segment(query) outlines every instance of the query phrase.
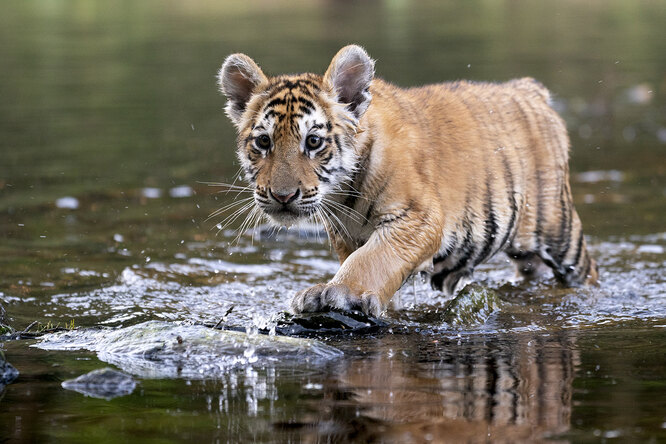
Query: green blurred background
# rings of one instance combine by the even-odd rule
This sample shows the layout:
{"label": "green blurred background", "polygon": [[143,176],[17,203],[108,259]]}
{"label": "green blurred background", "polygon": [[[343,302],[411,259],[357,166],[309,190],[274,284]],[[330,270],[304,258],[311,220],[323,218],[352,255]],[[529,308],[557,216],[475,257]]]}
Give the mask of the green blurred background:
{"label": "green blurred background", "polygon": [[[608,190],[573,185],[578,199],[587,194],[591,207],[580,211],[595,225],[590,234],[615,234],[624,223],[629,231],[653,232],[663,225],[655,220],[664,205],[666,160],[666,9],[664,1],[445,1],[192,1],[87,1],[41,0],[4,3],[0,17],[0,211],[6,213],[41,204],[52,204],[58,197],[123,192],[148,187],[196,186],[197,181],[230,180],[235,172],[233,129],[221,110],[225,100],[216,91],[215,74],[226,54],[245,51],[268,73],[310,71],[322,73],[336,50],[348,43],[362,44],[377,61],[377,76],[405,86],[465,78],[496,81],[532,75],[550,88],[571,130],[573,142],[572,171],[619,170],[625,174],[622,184],[611,183]],[[623,216],[625,209],[636,207],[636,222]],[[621,213],[612,211],[623,203]]]}

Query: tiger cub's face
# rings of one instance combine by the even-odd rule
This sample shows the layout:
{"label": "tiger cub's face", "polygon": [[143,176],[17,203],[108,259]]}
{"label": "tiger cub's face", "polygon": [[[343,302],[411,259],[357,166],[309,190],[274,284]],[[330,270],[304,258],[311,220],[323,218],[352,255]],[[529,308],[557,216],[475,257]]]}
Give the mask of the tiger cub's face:
{"label": "tiger cub's face", "polygon": [[359,119],[370,104],[369,86],[373,75],[373,62],[364,51],[355,47],[347,51],[343,48],[333,60],[325,75],[306,74],[291,76],[266,77],[253,60],[242,54],[231,55],[224,62],[218,76],[220,89],[227,97],[226,112],[238,130],[238,156],[246,179],[254,189],[254,202],[275,224],[288,225],[311,216],[327,219],[337,204],[334,200],[343,183],[351,178],[357,166],[358,157],[354,143]]}

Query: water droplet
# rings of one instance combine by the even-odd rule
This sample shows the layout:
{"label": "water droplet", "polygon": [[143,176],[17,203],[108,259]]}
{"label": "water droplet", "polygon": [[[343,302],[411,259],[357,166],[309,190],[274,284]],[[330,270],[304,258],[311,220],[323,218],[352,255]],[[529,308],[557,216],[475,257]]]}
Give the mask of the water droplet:
{"label": "water droplet", "polygon": [[77,198],[69,196],[65,196],[67,197],[63,197],[56,200],[55,204],[57,208],[74,210],[79,208],[79,202]]}

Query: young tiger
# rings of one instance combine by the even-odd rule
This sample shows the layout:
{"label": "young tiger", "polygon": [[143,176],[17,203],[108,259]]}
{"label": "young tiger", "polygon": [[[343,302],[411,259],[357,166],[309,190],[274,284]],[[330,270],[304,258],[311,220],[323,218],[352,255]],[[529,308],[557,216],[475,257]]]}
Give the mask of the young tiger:
{"label": "young tiger", "polygon": [[337,309],[358,309],[377,317],[411,273],[428,271],[433,287],[452,294],[467,282],[476,266],[503,250],[516,262],[520,273],[530,277],[543,262],[551,268],[559,281],[568,286],[597,283],[597,265],[588,253],[580,221],[573,205],[568,176],[568,138],[564,122],[549,105],[549,91],[530,77],[501,84],[462,81],[402,89],[374,77],[374,62],[362,47],[351,45],[338,51],[324,75],[307,74],[267,77],[252,59],[242,53],[228,56],[219,71],[219,87],[227,99],[226,112],[238,130],[238,155],[245,177],[254,189],[254,203],[277,225],[289,225],[308,218],[322,221],[342,265],[331,281],[298,292],[290,302],[294,313]]}

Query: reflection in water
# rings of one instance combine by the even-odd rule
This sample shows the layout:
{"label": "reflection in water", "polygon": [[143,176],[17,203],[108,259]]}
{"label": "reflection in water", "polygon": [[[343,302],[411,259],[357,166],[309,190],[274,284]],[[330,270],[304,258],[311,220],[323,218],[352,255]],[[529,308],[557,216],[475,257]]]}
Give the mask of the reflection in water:
{"label": "reflection in water", "polygon": [[[497,337],[478,336],[434,339],[429,335],[389,335],[368,343],[379,348],[371,356],[349,357],[329,367],[326,375],[312,374],[287,375],[288,369],[272,368],[231,373],[222,380],[219,396],[209,401],[209,411],[216,411],[228,426],[227,433],[234,435],[241,433],[243,417],[256,418],[258,414],[273,423],[260,426],[266,433],[279,432],[285,440],[312,442],[425,442],[484,442],[488,440],[495,442],[533,441],[566,432],[570,426],[572,407],[572,384],[579,361],[574,335],[567,331],[549,335],[516,334]],[[304,404],[295,413],[285,409],[285,400],[294,396],[297,391]]]}
{"label": "reflection in water", "polygon": [[[358,412],[358,423],[363,425],[382,424],[379,428],[370,426],[365,429],[368,440],[387,437],[402,441],[409,438],[418,442],[425,440],[487,440],[513,442],[518,439],[537,439],[545,434],[552,435],[568,430],[571,415],[572,383],[579,360],[572,335],[563,333],[549,336],[522,335],[498,338],[446,339],[435,341],[429,336],[420,345],[418,364],[406,359],[395,359],[385,352],[379,353],[373,358],[353,361],[340,370],[337,383],[329,387],[331,400],[339,393],[350,393],[349,398],[342,402],[333,401],[331,420],[344,426],[349,418],[344,416],[351,410]],[[357,430],[346,430],[347,434]]]}

